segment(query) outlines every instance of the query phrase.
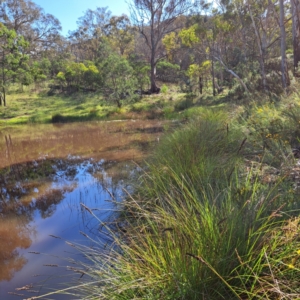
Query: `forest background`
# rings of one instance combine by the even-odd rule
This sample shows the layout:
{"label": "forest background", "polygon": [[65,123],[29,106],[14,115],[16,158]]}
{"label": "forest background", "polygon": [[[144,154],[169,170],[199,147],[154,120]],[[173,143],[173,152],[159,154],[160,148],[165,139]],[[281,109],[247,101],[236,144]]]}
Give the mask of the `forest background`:
{"label": "forest background", "polygon": [[177,83],[193,92],[203,92],[204,87],[209,87],[214,95],[226,89],[239,96],[256,91],[279,94],[287,91],[293,76],[297,76],[300,54],[298,38],[299,34],[298,5],[293,2],[261,2],[246,3],[223,1],[215,3],[180,1],[134,1],[130,3],[130,15],[112,16],[108,8],[89,9],[77,21],[78,28],[64,37],[60,34],[61,28],[59,20],[31,1],[1,1],[1,84],[3,104],[6,105],[6,90],[11,83],[19,83],[21,87],[34,83],[37,88],[47,81],[51,81],[51,88],[53,92],[99,91],[119,107],[126,101],[132,100],[133,93],[158,92],[155,80]]}

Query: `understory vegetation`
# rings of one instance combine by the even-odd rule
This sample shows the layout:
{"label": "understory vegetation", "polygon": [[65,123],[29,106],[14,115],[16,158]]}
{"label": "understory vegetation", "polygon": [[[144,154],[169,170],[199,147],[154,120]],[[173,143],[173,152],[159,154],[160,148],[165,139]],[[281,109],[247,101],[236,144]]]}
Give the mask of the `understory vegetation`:
{"label": "understory vegetation", "polygon": [[116,119],[147,119],[162,118],[171,119],[181,117],[177,114],[182,110],[193,105],[193,101],[186,101],[187,97],[180,89],[173,84],[169,84],[168,92],[163,94],[140,97],[138,95],[129,101],[120,108],[115,105],[101,93],[93,92],[80,92],[63,95],[48,95],[50,89],[46,83],[37,90],[31,85],[23,88],[21,92],[18,85],[12,85],[8,91],[7,96],[10,100],[9,105],[0,109],[0,127],[4,128],[6,126],[26,124],[61,123],[80,121],[115,120]]}

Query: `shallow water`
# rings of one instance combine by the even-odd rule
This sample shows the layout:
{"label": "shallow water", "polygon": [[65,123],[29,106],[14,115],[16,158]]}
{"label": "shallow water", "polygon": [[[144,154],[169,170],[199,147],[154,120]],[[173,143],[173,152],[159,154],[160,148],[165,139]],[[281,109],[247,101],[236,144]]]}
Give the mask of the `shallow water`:
{"label": "shallow water", "polygon": [[[55,289],[67,287],[75,279],[83,275],[73,273],[71,260],[84,260],[83,256],[71,245],[77,243],[91,247],[93,243],[86,235],[96,240],[103,239],[99,232],[99,221],[88,211],[87,207],[103,222],[107,221],[112,212],[116,209],[115,202],[122,198],[123,189],[130,189],[130,177],[141,169],[132,161],[140,161],[145,155],[149,147],[154,147],[163,129],[163,124],[153,121],[125,121],[127,122],[93,123],[76,123],[56,126],[50,125],[24,127],[15,129],[5,129],[0,132],[0,260],[0,299],[21,299],[33,297]],[[68,299],[68,296],[52,295],[47,299]]]}

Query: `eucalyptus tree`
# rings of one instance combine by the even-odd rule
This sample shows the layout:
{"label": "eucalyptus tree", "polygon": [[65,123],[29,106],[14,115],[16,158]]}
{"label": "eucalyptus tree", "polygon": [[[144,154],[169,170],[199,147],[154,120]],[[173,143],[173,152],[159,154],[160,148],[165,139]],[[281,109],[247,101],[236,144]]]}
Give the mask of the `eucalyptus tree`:
{"label": "eucalyptus tree", "polygon": [[71,52],[75,57],[77,62],[85,60],[95,60],[97,57],[97,53],[99,45],[102,39],[106,36],[107,30],[107,26],[109,23],[111,17],[111,13],[107,7],[98,7],[94,10],[88,9],[83,16],[78,19],[77,22],[78,27],[75,31],[69,32],[69,39],[71,46]]}
{"label": "eucalyptus tree", "polygon": [[108,7],[97,7],[95,10],[89,9],[84,13],[84,15],[77,20],[78,29],[83,30],[84,30],[89,37],[104,35],[106,31],[106,27],[108,23],[109,24],[111,16],[111,11],[108,10]]}
{"label": "eucalyptus tree", "polygon": [[271,81],[266,79],[272,70],[279,71],[279,70],[274,69],[275,65],[272,66],[272,60],[280,56],[282,57],[282,69],[281,67],[282,82],[284,87],[289,85],[289,81],[285,53],[286,36],[285,30],[286,16],[284,12],[284,3],[280,1],[278,2],[274,2],[270,0],[267,1],[263,0],[247,0],[247,6],[255,35],[258,53],[258,59],[260,67],[260,72],[264,91],[268,91],[270,89],[269,84]]}
{"label": "eucalyptus tree", "polygon": [[24,54],[25,50],[29,45],[29,43],[25,41],[24,37],[16,34],[15,30],[10,30],[0,23],[0,55],[1,77],[1,87],[2,93],[0,99],[0,105],[2,105],[2,100],[5,107],[6,105],[6,89],[9,83],[14,82],[19,82],[23,84],[27,85],[33,81],[28,63],[29,58],[28,55]]}
{"label": "eucalyptus tree", "polygon": [[160,91],[156,84],[156,63],[167,55],[161,42],[164,36],[175,30],[174,23],[178,17],[189,12],[193,5],[193,1],[187,0],[132,0],[129,5],[130,5],[131,17],[133,24],[139,32],[142,35],[150,53],[150,59],[149,57],[151,71],[150,72],[150,77],[151,85],[150,90],[153,94]]}
{"label": "eucalyptus tree", "polygon": [[[171,56],[178,51],[178,48],[184,49],[190,58],[190,64],[187,73],[194,81],[198,81],[200,93],[202,91],[203,85],[203,79],[211,76],[214,96],[216,94],[215,90],[221,91],[225,76],[229,81],[231,77],[235,77],[246,92],[248,89],[242,78],[241,69],[240,65],[244,62],[242,58],[241,50],[243,42],[241,35],[240,27],[236,23],[236,18],[230,17],[223,13],[216,12],[213,14],[207,15],[200,15],[190,18],[189,26],[180,30],[177,35],[173,32],[162,39],[168,53],[171,53]],[[224,71],[231,75],[226,76]]]}
{"label": "eucalyptus tree", "polygon": [[284,17],[285,13],[284,6],[284,2],[283,0],[279,0],[280,10],[280,19],[279,23],[281,36],[280,38],[281,44],[281,70],[282,84],[284,91],[285,91],[287,87],[290,83],[289,81],[288,70],[286,55],[286,40],[285,23],[284,25],[285,20]]}
{"label": "eucalyptus tree", "polygon": [[71,46],[70,42],[67,38],[60,36],[56,42],[56,43],[55,47],[48,48],[43,51],[40,56],[39,59],[40,60],[48,59],[50,62],[50,68],[44,68],[42,69],[50,72],[46,74],[49,78],[55,78],[58,73],[62,69],[66,62],[73,58],[71,52]]}
{"label": "eucalyptus tree", "polygon": [[40,18],[41,14],[41,9],[34,2],[25,0],[2,0],[0,4],[0,20],[7,28],[12,29],[21,34],[25,32],[29,29],[34,22]]}
{"label": "eucalyptus tree", "polygon": [[110,18],[109,23],[105,27],[105,31],[112,48],[116,50],[121,56],[127,56],[133,49],[134,35],[133,28],[129,19],[127,15],[124,14],[120,16],[114,16]]}
{"label": "eucalyptus tree", "polygon": [[99,38],[97,36],[93,37],[90,36],[85,28],[78,28],[77,30],[70,32],[69,33],[68,39],[70,43],[70,51],[71,53],[74,57],[77,62],[83,61],[86,60],[94,60],[96,57],[97,50],[99,42]]}
{"label": "eucalyptus tree", "polygon": [[300,58],[300,0],[290,0],[291,5],[292,25],[292,32],[293,46],[294,68],[294,75],[300,76],[299,75],[297,71]]}
{"label": "eucalyptus tree", "polygon": [[59,20],[50,14],[46,14],[43,9],[30,0],[2,0],[0,3],[0,20],[8,29],[13,30],[19,35],[23,35],[26,40],[30,42],[30,48],[31,54],[37,54],[45,49],[49,48],[55,44],[60,35],[61,26]]}
{"label": "eucalyptus tree", "polygon": [[102,91],[105,96],[114,103],[115,103],[120,109],[124,102],[132,98],[138,82],[135,76],[134,71],[127,60],[119,55],[112,53],[100,64],[99,69],[103,76],[102,81],[103,79]]}

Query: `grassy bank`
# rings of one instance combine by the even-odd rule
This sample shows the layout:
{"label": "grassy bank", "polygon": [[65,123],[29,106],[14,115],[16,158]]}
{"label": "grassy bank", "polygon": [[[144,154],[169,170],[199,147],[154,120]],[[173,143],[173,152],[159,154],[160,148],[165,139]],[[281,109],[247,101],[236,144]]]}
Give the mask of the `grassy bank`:
{"label": "grassy bank", "polygon": [[145,95],[142,98],[136,95],[131,99],[126,99],[122,107],[118,108],[115,104],[104,97],[101,93],[83,92],[79,92],[71,94],[59,93],[51,94],[47,86],[35,90],[33,86],[25,87],[20,91],[18,86],[12,86],[7,95],[7,107],[0,106],[0,128],[7,126],[27,124],[36,124],[59,123],[105,120],[136,119],[174,119],[185,120],[204,111],[208,107],[213,108],[217,107],[225,110],[230,109],[231,105],[226,92],[225,92],[213,98],[210,90],[201,95],[189,93],[183,93],[178,86],[170,84],[165,91],[159,94]]}
{"label": "grassy bank", "polygon": [[80,92],[72,94],[61,94],[49,95],[49,89],[45,88],[38,90],[33,90],[29,87],[25,87],[22,93],[12,88],[7,97],[7,107],[0,107],[0,126],[6,126],[22,124],[69,122],[98,120],[127,119],[137,118],[142,119],[169,118],[168,119],[179,117],[177,113],[194,104],[186,98],[185,94],[178,92],[178,88],[174,87],[169,87],[168,92],[157,95],[144,96],[142,99],[137,95],[132,99],[128,99],[120,109],[114,103],[107,100],[99,93],[92,93]]}
{"label": "grassy bank", "polygon": [[300,273],[300,242],[298,237],[300,232],[298,174],[296,163],[290,145],[296,141],[300,116],[296,98],[288,111],[284,108],[289,102],[282,102],[279,107],[271,103],[249,105],[235,111],[234,117],[230,112],[206,110],[184,127],[163,140],[145,168],[144,174],[136,179],[135,192],[121,204],[123,213],[114,224],[101,223],[101,227],[109,242],[92,249],[75,246],[91,261],[75,270],[86,275],[81,283],[64,291],[88,299],[299,299],[300,293],[298,281]]}
{"label": "grassy bank", "polygon": [[[165,104],[176,100],[148,97],[147,101],[131,104],[130,110],[137,113],[148,112],[152,102],[163,111],[168,107],[169,113],[190,119],[189,123],[160,141],[156,151],[146,164],[143,174],[134,180],[134,193],[128,195],[126,200],[118,204],[117,210],[123,212],[111,223],[100,223],[101,232],[106,238],[104,243],[99,242],[98,247],[90,248],[74,245],[90,262],[72,269],[84,275],[80,282],[61,292],[71,294],[82,299],[271,299],[299,299],[300,252],[299,183],[300,171],[292,151],[299,144],[300,132],[300,104],[298,94],[293,94],[276,102],[270,97],[256,101],[247,100],[242,103],[230,102],[224,97],[213,100],[201,97],[188,104],[189,98],[178,99],[170,106]],[[89,208],[84,208],[92,214]]]}

